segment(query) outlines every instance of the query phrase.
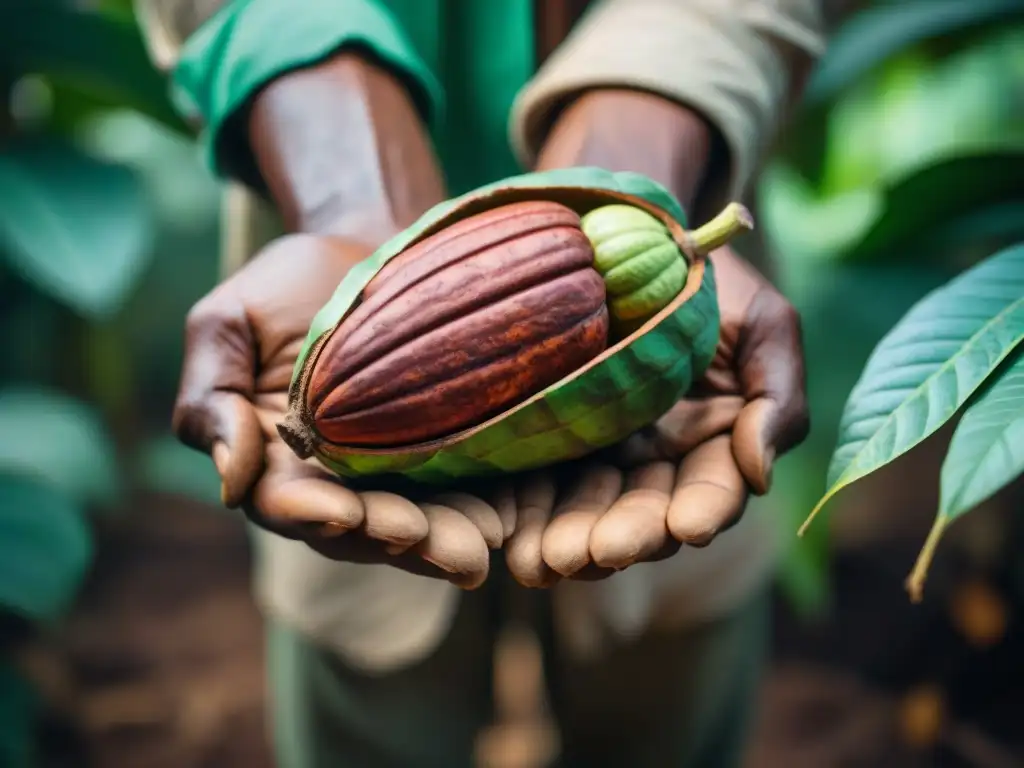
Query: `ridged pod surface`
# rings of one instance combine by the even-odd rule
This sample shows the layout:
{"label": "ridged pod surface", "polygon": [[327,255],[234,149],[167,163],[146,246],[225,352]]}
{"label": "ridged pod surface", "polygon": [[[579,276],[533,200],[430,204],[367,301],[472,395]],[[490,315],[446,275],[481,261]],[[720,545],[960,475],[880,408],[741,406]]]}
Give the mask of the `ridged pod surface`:
{"label": "ridged pod surface", "polygon": [[[445,483],[460,477],[491,475],[525,470],[576,458],[619,441],[663,415],[709,365],[718,342],[719,320],[713,272],[704,255],[693,250],[683,210],[666,190],[645,176],[590,168],[573,168],[513,177],[440,204],[426,213],[418,222],[383,245],[370,258],[353,268],[314,320],[296,365],[289,397],[289,414],[278,430],[299,456],[315,456],[326,466],[345,476],[397,473],[422,482]],[[581,216],[605,205],[620,204],[641,208],[662,223],[689,262],[685,284],[670,303],[630,334],[529,397],[482,421],[441,438],[399,447],[373,447],[336,443],[318,429],[316,412],[325,416],[327,399],[314,403],[307,398],[329,344],[355,344],[348,340],[373,323],[356,322],[340,336],[337,332],[358,312],[371,313],[373,299],[420,260],[406,255],[437,232],[449,237],[458,224],[478,214],[519,203],[555,202]]]}
{"label": "ridged pod surface", "polygon": [[628,329],[652,316],[670,303],[684,287],[689,267],[678,245],[665,225],[648,212],[631,205],[613,204],[592,210],[583,217],[580,225],[595,251],[594,265],[605,281],[611,313],[619,328]]}
{"label": "ridged pod surface", "polygon": [[364,289],[361,302],[328,338],[312,371],[306,397],[318,433],[325,439],[340,445],[399,446],[439,438],[478,423],[572,373],[607,347],[608,315],[603,280],[593,268],[593,250],[574,211],[551,201],[509,204],[465,219],[417,244],[387,264]]}

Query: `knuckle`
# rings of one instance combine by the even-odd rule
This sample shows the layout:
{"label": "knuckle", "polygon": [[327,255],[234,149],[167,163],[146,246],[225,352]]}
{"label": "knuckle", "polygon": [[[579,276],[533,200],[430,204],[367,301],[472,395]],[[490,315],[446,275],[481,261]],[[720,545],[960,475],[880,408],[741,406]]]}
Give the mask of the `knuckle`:
{"label": "knuckle", "polygon": [[188,312],[185,319],[185,324],[186,332],[190,334],[194,333],[206,327],[212,323],[217,313],[215,301],[213,299],[213,294],[208,294],[193,305]]}
{"label": "knuckle", "polygon": [[789,326],[799,333],[802,329],[802,319],[801,315],[794,305],[784,298],[783,296],[779,295],[778,303],[776,311],[778,319],[784,324]]}
{"label": "knuckle", "polygon": [[239,330],[245,326],[245,312],[241,305],[232,301],[227,301],[215,290],[195,303],[187,314],[185,320],[186,338],[191,342],[210,336],[216,336],[225,332]]}
{"label": "knuckle", "polygon": [[201,438],[204,409],[202,400],[194,396],[180,395],[174,406],[172,413],[171,426],[173,434],[186,444],[198,448],[204,449],[207,447],[201,444]]}

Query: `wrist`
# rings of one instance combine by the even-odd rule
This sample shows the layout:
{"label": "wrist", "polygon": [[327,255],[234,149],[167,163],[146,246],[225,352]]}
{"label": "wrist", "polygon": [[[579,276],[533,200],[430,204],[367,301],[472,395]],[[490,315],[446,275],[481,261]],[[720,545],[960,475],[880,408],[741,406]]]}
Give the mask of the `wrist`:
{"label": "wrist", "polygon": [[707,120],[690,108],[651,93],[625,89],[598,89],[583,93],[562,109],[549,131],[538,158],[538,169],[591,165],[614,171],[630,171],[644,174],[666,187],[689,212],[693,211],[712,168],[720,138]]}
{"label": "wrist", "polygon": [[378,240],[382,233],[400,230],[445,196],[442,178],[425,126],[406,88],[396,75],[359,54],[345,52],[313,67],[292,71],[274,80],[257,95],[248,114],[248,134],[255,161],[265,187],[289,230]]}

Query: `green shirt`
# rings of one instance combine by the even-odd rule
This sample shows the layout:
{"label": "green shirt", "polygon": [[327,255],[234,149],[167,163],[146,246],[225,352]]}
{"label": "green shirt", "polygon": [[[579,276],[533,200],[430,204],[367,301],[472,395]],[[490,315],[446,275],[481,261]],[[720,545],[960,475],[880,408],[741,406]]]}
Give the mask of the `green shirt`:
{"label": "green shirt", "polygon": [[345,46],[366,49],[404,79],[429,125],[452,196],[489,182],[520,172],[507,138],[508,113],[516,94],[534,72],[533,2],[529,0],[304,0],[232,0],[187,41],[174,74],[175,98],[185,113],[200,117],[207,127],[205,139],[210,165],[220,175],[243,175],[247,155],[239,155],[239,144],[244,145],[244,131],[233,132],[231,118],[265,84],[283,72],[320,61]]}

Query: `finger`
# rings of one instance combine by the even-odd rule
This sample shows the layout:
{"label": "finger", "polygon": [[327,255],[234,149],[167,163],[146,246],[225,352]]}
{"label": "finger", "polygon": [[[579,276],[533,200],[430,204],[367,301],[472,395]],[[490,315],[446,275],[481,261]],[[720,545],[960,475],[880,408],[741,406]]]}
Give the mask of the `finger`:
{"label": "finger", "polygon": [[755,493],[764,494],[771,485],[772,468],[775,458],[803,440],[809,431],[809,418],[806,400],[806,377],[799,314],[784,298],[773,290],[763,290],[755,298],[749,310],[742,342],[737,352],[737,367],[748,404],[738,416],[734,429],[734,453],[737,464]]}
{"label": "finger", "polygon": [[429,527],[427,517],[420,507],[398,494],[379,491],[366,491],[359,494],[365,510],[364,522],[360,532],[368,538],[386,543],[385,551],[391,554],[397,554],[424,540],[428,536]]}
{"label": "finger", "polygon": [[549,586],[559,578],[547,565],[542,557],[541,546],[545,529],[550,519],[556,496],[556,487],[553,477],[547,472],[538,472],[517,480],[516,495],[517,518],[515,530],[505,545],[506,561],[510,572],[517,581],[524,586],[537,588]]}
{"label": "finger", "polygon": [[250,517],[261,526],[290,538],[306,538],[314,527],[321,536],[333,536],[359,527],[364,522],[365,512],[363,501],[357,494],[326,475],[312,464],[299,460],[284,444],[274,443],[267,446],[267,470],[256,485],[246,505]]}
{"label": "finger", "polygon": [[547,565],[562,576],[570,576],[590,563],[590,537],[596,523],[618,498],[624,485],[622,471],[609,465],[590,465],[582,473],[565,498],[560,501],[553,517],[544,532],[542,543],[542,556]]}
{"label": "finger", "polygon": [[668,510],[667,525],[670,533],[677,541],[694,546],[707,545],[720,532],[738,519],[746,504],[748,489],[732,455],[731,440],[727,434],[712,439],[691,452],[680,464]]}
{"label": "finger", "polygon": [[388,546],[379,541],[367,538],[358,531],[354,531],[350,534],[326,538],[317,536],[302,539],[308,546],[327,558],[343,562],[366,564],[385,564],[418,575],[430,578],[452,581],[452,574],[427,561],[413,549],[399,554],[390,554],[386,551]]}
{"label": "finger", "polygon": [[745,398],[738,396],[716,396],[706,398],[681,400],[654,424],[634,434],[619,446],[618,463],[631,467],[665,459],[676,461],[696,446],[715,436],[731,430],[745,402]]}
{"label": "finger", "polygon": [[490,549],[497,549],[502,546],[504,539],[502,522],[496,510],[489,504],[477,497],[469,494],[457,492],[447,492],[430,499],[431,502],[460,512],[476,526]]}
{"label": "finger", "polygon": [[485,581],[489,570],[489,551],[486,543],[478,528],[462,512],[437,504],[425,503],[420,505],[429,525],[429,531],[425,539],[411,551],[447,573],[451,582],[465,589],[475,589]]}
{"label": "finger", "polygon": [[179,390],[172,418],[173,431],[185,444],[212,455],[216,449],[215,463],[222,480],[222,501],[229,507],[238,506],[263,469],[263,437],[250,399],[255,375],[256,347],[244,311],[227,300],[218,303],[208,298],[199,303],[189,314],[186,324],[186,350]]}
{"label": "finger", "polygon": [[511,482],[505,482],[500,485],[494,493],[493,500],[493,505],[496,510],[501,522],[503,538],[503,542],[507,542],[512,535],[516,528],[517,512],[515,489]]}
{"label": "finger", "polygon": [[662,550],[668,539],[667,516],[676,474],[676,466],[670,462],[655,462],[632,471],[627,479],[626,491],[597,522],[590,537],[590,551],[593,562],[600,566],[620,570],[638,562],[646,561]]}

